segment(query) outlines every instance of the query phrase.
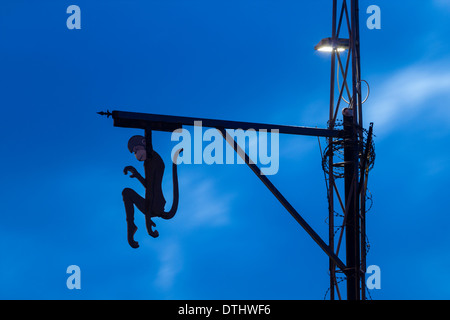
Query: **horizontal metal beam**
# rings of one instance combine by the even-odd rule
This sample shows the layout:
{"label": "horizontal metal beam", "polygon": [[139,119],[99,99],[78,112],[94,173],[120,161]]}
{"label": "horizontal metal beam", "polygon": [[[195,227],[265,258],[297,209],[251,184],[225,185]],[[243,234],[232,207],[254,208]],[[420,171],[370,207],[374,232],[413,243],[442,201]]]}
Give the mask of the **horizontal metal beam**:
{"label": "horizontal metal beam", "polygon": [[114,126],[119,127],[145,129],[150,126],[152,130],[161,131],[172,132],[177,129],[182,128],[183,125],[194,126],[196,121],[201,121],[203,127],[246,130],[250,129],[261,130],[259,129],[274,130],[278,130],[278,133],[287,134],[326,137],[338,137],[342,136],[342,130],[335,130],[296,126],[280,125],[258,123],[220,120],[201,118],[174,116],[154,114],[119,111],[112,111],[112,113],[99,112],[99,114],[106,115],[112,115],[114,122]]}

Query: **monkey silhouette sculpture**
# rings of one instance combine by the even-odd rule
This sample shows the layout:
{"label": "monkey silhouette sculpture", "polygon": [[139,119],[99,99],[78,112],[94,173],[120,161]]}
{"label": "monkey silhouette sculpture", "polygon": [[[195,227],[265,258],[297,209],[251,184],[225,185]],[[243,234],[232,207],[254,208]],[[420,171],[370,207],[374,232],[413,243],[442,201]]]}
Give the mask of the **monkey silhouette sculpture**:
{"label": "monkey silhouette sculpture", "polygon": [[179,196],[177,172],[177,166],[176,164],[178,156],[182,149],[175,151],[172,168],[173,184],[173,202],[170,211],[166,212],[164,210],[166,202],[162,190],[162,182],[165,166],[163,161],[158,153],[152,150],[148,153],[146,148],[145,137],[137,135],[130,138],[128,142],[128,148],[130,152],[135,154],[136,160],[144,162],[145,178],[132,166],[128,166],[123,169],[124,174],[131,172],[130,178],[137,178],[145,188],[145,199],[131,188],[125,188],[122,193],[126,214],[128,243],[133,248],[139,248],[138,242],[134,240],[134,235],[138,229],[134,222],[134,205],[145,215],[146,227],[149,235],[155,238],[159,236],[159,232],[151,229],[157,225],[152,221],[152,217],[159,217],[165,219],[170,219],[174,217],[178,207]]}

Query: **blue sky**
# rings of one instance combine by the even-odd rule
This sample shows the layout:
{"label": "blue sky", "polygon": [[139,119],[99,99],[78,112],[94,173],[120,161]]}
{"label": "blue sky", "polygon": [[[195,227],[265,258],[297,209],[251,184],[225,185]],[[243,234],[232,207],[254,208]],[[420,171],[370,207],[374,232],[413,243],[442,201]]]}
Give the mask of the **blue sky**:
{"label": "blue sky", "polygon": [[[106,109],[309,126],[327,126],[330,58],[313,50],[314,44],[331,33],[331,1],[312,2],[255,0],[233,1],[46,1],[6,1],[0,13],[0,49],[1,163],[0,290],[1,299],[323,299],[329,285],[327,257],[245,165],[183,165],[179,166],[180,198],[178,213],[172,221],[155,220],[161,237],[154,239],[146,235],[143,215],[137,215],[139,250],[130,249],[126,240],[126,225],[121,190],[129,186],[144,194],[138,182],[122,174],[123,166],[132,165],[143,170],[126,148],[127,138],[142,131],[112,127],[112,120],[99,117],[95,112]],[[367,262],[381,267],[381,289],[369,292],[374,299],[450,299],[448,211],[447,199],[450,153],[446,145],[450,136],[450,45],[448,41],[450,8],[448,1],[359,1],[361,6],[361,50],[363,79],[369,81],[371,94],[364,106],[365,120],[374,122],[377,158],[368,183],[375,203],[368,215],[367,232],[371,247]],[[328,238],[326,191],[317,138],[280,136],[280,169],[271,180],[323,239]],[[168,164],[174,144],[168,133],[155,132],[154,147]],[[365,8],[376,3],[381,9],[381,30],[367,30]],[[66,268],[73,263],[81,268],[81,290],[66,289]],[[74,3],[81,8],[81,30],[66,29],[67,7]],[[172,200],[171,170],[167,170],[162,186],[169,206]]]}

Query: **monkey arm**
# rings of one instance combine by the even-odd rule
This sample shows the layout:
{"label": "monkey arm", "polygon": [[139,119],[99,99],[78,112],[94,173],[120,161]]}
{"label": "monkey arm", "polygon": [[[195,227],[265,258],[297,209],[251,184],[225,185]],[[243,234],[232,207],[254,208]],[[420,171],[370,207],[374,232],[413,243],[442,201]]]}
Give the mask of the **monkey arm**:
{"label": "monkey arm", "polygon": [[130,176],[130,178],[137,178],[145,188],[147,187],[146,180],[133,166],[128,166],[124,168],[124,174],[126,175],[128,172],[129,170],[132,174]]}
{"label": "monkey arm", "polygon": [[142,175],[137,172],[137,174],[135,176],[146,189],[147,184],[146,183],[146,179],[142,177]]}

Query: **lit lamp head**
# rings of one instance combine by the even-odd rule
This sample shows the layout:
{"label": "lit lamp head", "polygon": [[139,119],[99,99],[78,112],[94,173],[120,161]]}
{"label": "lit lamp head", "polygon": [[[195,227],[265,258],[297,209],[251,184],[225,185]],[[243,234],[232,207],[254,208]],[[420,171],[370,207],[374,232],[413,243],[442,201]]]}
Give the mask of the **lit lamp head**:
{"label": "lit lamp head", "polygon": [[323,52],[331,52],[334,50],[340,52],[342,52],[348,49],[349,49],[349,39],[343,39],[339,38],[335,39],[329,38],[324,38],[315,46],[315,50]]}

